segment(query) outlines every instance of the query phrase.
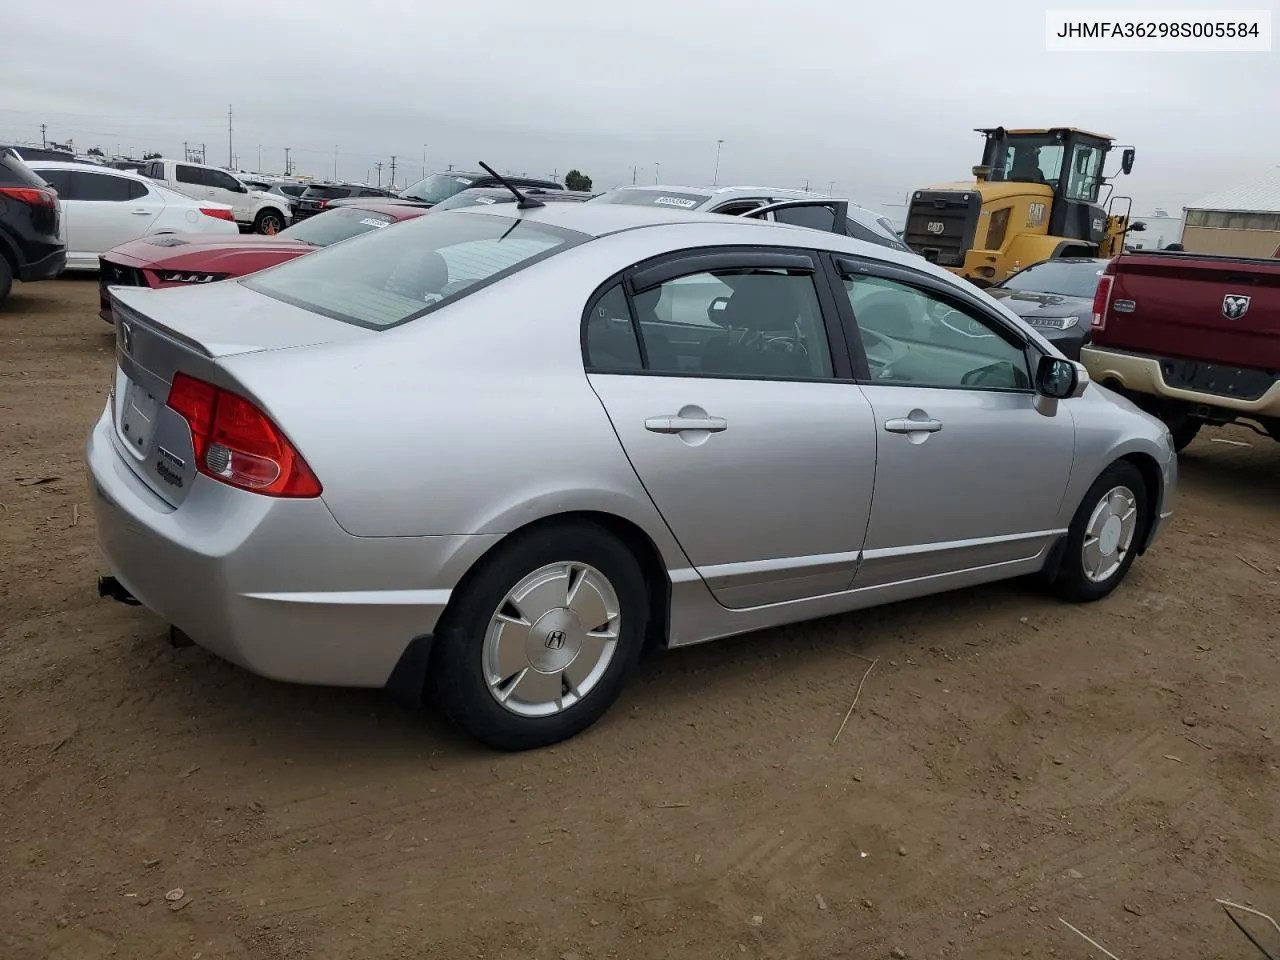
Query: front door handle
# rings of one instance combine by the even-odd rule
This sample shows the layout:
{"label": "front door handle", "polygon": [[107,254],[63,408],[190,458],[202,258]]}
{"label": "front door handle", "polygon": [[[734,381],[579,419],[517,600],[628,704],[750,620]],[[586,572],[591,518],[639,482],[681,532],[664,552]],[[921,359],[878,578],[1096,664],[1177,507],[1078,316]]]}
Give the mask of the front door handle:
{"label": "front door handle", "polygon": [[943,429],[943,425],[941,421],[934,419],[922,419],[898,418],[886,421],[884,427],[887,432],[903,434],[908,434],[920,432],[925,433],[936,433]]}
{"label": "front door handle", "polygon": [[645,429],[651,432],[666,434],[675,434],[687,431],[721,432],[727,429],[727,422],[724,418],[710,416],[702,417],[684,417],[676,415],[672,416],[652,417],[645,420]]}
{"label": "front door handle", "polygon": [[134,215],[142,215],[140,216],[150,215],[150,211],[146,210],[135,210],[131,212]]}

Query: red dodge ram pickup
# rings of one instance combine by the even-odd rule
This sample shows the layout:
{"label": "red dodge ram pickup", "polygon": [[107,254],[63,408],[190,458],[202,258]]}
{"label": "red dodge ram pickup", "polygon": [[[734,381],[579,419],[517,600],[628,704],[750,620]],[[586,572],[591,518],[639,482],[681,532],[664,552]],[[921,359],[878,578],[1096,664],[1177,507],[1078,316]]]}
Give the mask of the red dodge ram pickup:
{"label": "red dodge ram pickup", "polygon": [[1082,349],[1081,359],[1093,380],[1118,391],[1167,423],[1179,451],[1192,441],[1203,424],[1222,425],[1240,420],[1280,441],[1280,260],[1226,257],[1177,252],[1121,254],[1106,267],[1095,294],[1090,344]]}

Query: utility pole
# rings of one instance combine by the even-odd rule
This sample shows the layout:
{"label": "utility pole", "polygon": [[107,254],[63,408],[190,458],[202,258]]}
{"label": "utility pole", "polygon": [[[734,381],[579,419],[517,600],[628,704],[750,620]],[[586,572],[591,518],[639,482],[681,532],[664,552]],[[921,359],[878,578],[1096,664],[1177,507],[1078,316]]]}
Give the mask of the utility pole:
{"label": "utility pole", "polygon": [[390,173],[389,188],[394,190],[395,186],[396,162],[396,156],[392,154],[390,161]]}
{"label": "utility pole", "polygon": [[284,148],[285,156],[285,176],[289,176],[291,174],[290,147]]}
{"label": "utility pole", "polygon": [[42,123],[40,127],[42,135],[42,147],[47,148],[47,139],[46,134],[47,128],[47,124]]}
{"label": "utility pole", "polygon": [[660,162],[655,162],[655,184],[658,184],[660,181]]}
{"label": "utility pole", "polygon": [[200,163],[206,163],[207,153],[207,145],[203,143],[201,144]]}
{"label": "utility pole", "polygon": [[423,144],[422,175],[424,179],[427,175],[427,154],[428,144]]}
{"label": "utility pole", "polygon": [[381,174],[383,165],[382,161],[375,162],[375,167],[377,171],[377,186],[381,189]]}
{"label": "utility pole", "polygon": [[190,153],[187,141],[183,141],[183,154],[184,162],[190,162]]}
{"label": "utility pole", "polygon": [[260,173],[262,172],[262,146],[260,143],[258,146],[258,157],[257,172]]}
{"label": "utility pole", "polygon": [[637,182],[638,166],[633,165],[633,178],[632,183],[634,186]]}
{"label": "utility pole", "polygon": [[232,142],[232,108],[229,104],[228,115],[228,161],[229,165],[233,170],[235,167]]}
{"label": "utility pole", "polygon": [[828,195],[831,196],[833,195],[835,181],[829,181],[829,186]]}
{"label": "utility pole", "polygon": [[718,174],[720,163],[721,147],[724,141],[723,139],[718,139],[717,142],[716,158],[715,163],[715,171],[713,177],[713,185],[718,185]]}
{"label": "utility pole", "polygon": [[806,177],[803,189],[805,193],[809,192],[809,179]]}
{"label": "utility pole", "polygon": [[338,177],[338,145],[335,145],[334,152],[334,180],[337,181]]}

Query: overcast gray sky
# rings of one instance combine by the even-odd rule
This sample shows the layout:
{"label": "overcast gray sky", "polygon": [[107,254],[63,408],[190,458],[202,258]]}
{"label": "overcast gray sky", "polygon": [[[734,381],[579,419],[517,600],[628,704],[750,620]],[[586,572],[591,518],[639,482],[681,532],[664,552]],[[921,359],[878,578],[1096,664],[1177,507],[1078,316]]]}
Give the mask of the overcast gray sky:
{"label": "overcast gray sky", "polygon": [[[532,174],[580,168],[600,187],[661,176],[663,183],[711,182],[718,139],[723,139],[719,181],[834,189],[874,206],[900,201],[911,188],[964,177],[981,156],[977,126],[1075,125],[1101,131],[1138,148],[1134,174],[1116,185],[1145,213],[1158,205],[1174,208],[1227,184],[1256,177],[1280,162],[1279,54],[1047,54],[1043,11],[1071,4],[989,0],[977,6],[945,0],[810,0],[800,4],[748,0],[647,0],[643,5],[581,0],[467,0],[446,4],[392,0],[221,0],[217,3],[60,0],[54,6],[17,2],[6,7],[0,56],[0,138],[39,141],[42,122],[53,139],[73,138],[78,149],[156,150],[178,157],[184,141],[207,143],[209,162],[228,163],[227,108],[233,106],[233,147],[242,169],[281,170],[288,145],[298,172],[331,176],[337,145],[340,176],[363,180],[375,161],[398,157],[397,181],[415,180],[426,167],[491,165]],[[1269,7],[1275,0],[1197,1],[1195,7]],[[1175,4],[1129,0],[1125,8],[1166,8]]]}

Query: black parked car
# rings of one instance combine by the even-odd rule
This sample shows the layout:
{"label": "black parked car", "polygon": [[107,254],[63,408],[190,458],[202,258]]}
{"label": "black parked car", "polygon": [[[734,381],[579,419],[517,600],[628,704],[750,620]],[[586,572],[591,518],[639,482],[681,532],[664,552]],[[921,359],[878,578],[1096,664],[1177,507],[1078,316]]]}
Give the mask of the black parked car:
{"label": "black parked car", "polygon": [[1070,359],[1079,361],[1081,348],[1089,340],[1094,295],[1104,269],[1109,261],[1104,258],[1069,257],[1046,260],[1027,267],[1013,274],[1000,284],[986,288],[985,292],[1009,307]]}
{"label": "black parked car", "polygon": [[14,280],[29,282],[54,278],[63,270],[66,260],[66,246],[61,234],[61,214],[57,193],[11,150],[0,149],[0,302],[7,298]]}
{"label": "black parked car", "polygon": [[[502,187],[500,181],[491,174],[484,172],[450,171],[429,176],[395,195],[394,202],[430,207],[449,199],[465,190],[486,187]],[[522,190],[527,188],[545,191],[564,191],[564,185],[553,180],[513,176],[504,176],[509,183]],[[342,201],[338,201],[335,205],[340,205]]]}
{"label": "black parked car", "polygon": [[[483,187],[466,189],[433,206],[433,211],[440,211],[462,207],[510,202],[514,202],[516,198],[510,191],[501,187]],[[584,202],[597,195],[590,192],[562,190],[547,190],[539,188],[529,188],[522,191],[527,196],[545,202]]]}
{"label": "black parked car", "polygon": [[325,210],[339,201],[348,199],[355,200],[374,198],[392,198],[392,194],[384,189],[357,184],[333,183],[312,184],[306,186],[293,203],[293,219],[295,223]]}

